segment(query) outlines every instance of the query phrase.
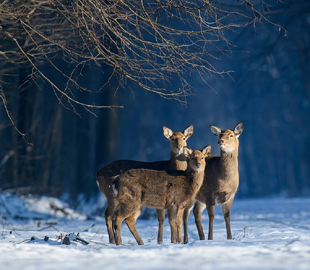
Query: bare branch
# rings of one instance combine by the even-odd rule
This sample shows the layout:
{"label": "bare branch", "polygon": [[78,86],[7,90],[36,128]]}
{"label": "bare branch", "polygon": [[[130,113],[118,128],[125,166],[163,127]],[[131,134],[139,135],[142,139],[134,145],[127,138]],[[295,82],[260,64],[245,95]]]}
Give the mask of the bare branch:
{"label": "bare branch", "polygon": [[[257,23],[274,25],[283,29],[266,18],[264,14],[270,13],[270,7],[262,0],[246,0],[234,2],[223,0],[210,1],[206,0],[191,1],[187,0],[117,0],[113,1],[89,0],[47,0],[43,1],[37,0],[27,1],[18,0],[14,1],[5,1],[0,4],[0,32],[3,40],[12,41],[8,46],[0,47],[0,58],[6,62],[30,65],[37,76],[51,85],[58,100],[62,105],[65,98],[72,106],[78,105],[84,108],[121,108],[122,106],[87,104],[75,99],[75,91],[83,92],[99,92],[108,85],[113,75],[119,83],[112,91],[116,91],[120,87],[133,83],[145,90],[159,95],[165,98],[178,100],[183,103],[192,92],[192,86],[187,75],[189,71],[198,74],[205,81],[207,77],[222,78],[230,75],[230,71],[219,71],[214,64],[219,60],[218,54],[230,52],[233,45],[227,38],[227,34],[233,32],[237,29],[252,24],[255,28]],[[113,71],[108,75],[100,89],[91,89],[81,85],[79,78],[84,74],[78,70],[86,65],[93,66],[103,72],[108,67]],[[60,76],[67,81],[64,87],[57,85],[41,69],[45,64],[58,72]],[[61,53],[67,66],[61,67],[56,65],[55,61]]]}
{"label": "bare branch", "polygon": [[14,128],[22,137],[27,144],[32,145],[32,144],[28,142],[25,138],[26,135],[24,133],[20,132],[16,125],[10,112],[7,106],[7,103],[5,95],[3,91],[3,89],[1,85],[0,86],[0,98],[2,99],[3,105],[5,109],[6,113],[12,124]]}

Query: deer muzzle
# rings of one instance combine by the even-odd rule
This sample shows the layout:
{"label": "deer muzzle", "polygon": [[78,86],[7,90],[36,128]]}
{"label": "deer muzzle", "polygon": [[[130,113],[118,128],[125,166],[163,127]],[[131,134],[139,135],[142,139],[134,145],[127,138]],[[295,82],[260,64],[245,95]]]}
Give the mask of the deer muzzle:
{"label": "deer muzzle", "polygon": [[222,139],[221,138],[218,142],[219,146],[221,146],[225,145],[225,141]]}

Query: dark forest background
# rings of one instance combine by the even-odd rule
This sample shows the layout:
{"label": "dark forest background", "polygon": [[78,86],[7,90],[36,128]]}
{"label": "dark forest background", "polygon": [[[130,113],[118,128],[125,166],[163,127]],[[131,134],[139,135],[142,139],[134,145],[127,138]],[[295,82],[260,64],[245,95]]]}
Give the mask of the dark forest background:
{"label": "dark forest background", "polygon": [[[190,124],[194,124],[194,134],[188,141],[189,148],[200,149],[207,144],[212,144],[213,154],[219,154],[217,139],[209,130],[209,124],[215,125],[223,129],[232,128],[239,122],[244,122],[244,132],[240,137],[239,159],[240,185],[237,197],[286,196],[310,196],[310,190],[310,39],[310,1],[298,1],[294,4],[283,4],[279,10],[269,14],[268,19],[282,26],[287,33],[272,24],[250,26],[227,33],[234,46],[230,52],[220,54],[214,63],[218,70],[233,71],[232,78],[227,77],[223,79],[206,78],[207,84],[196,74],[189,71],[186,75],[195,88],[193,96],[188,96],[186,105],[174,100],[169,100],[144,90],[129,82],[126,86],[115,91],[118,84],[117,78],[112,79],[107,87],[98,92],[87,95],[77,92],[75,97],[87,103],[124,105],[124,108],[106,109],[94,109],[97,117],[78,106],[76,114],[59,103],[50,85],[39,80],[35,84],[29,77],[32,67],[28,65],[15,65],[0,57],[0,81],[7,100],[8,107],[19,130],[26,134],[25,139],[15,130],[7,115],[4,107],[0,106],[0,190],[17,189],[30,193],[58,196],[68,195],[73,201],[83,197],[87,199],[96,197],[100,194],[96,182],[96,172],[103,166],[117,159],[130,159],[148,161],[170,159],[170,142],[163,136],[162,129],[164,125],[175,131],[182,131]],[[112,73],[111,67],[106,65],[104,74],[90,65],[83,68],[84,75],[80,80],[81,85],[90,85],[94,89],[100,89],[107,75]],[[59,85],[65,85],[67,81],[48,65],[42,62],[40,67]],[[57,53],[53,61],[64,67],[69,64],[63,61],[63,55]],[[0,39],[0,49],[10,45],[6,39]]]}

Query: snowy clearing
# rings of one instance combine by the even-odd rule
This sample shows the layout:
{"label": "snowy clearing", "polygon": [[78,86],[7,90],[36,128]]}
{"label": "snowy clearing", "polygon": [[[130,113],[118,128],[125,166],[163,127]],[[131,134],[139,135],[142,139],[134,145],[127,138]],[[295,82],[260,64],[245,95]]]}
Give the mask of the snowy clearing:
{"label": "snowy clearing", "polygon": [[[220,206],[216,206],[216,215],[214,223],[214,241],[199,241],[192,213],[189,222],[189,245],[174,245],[170,243],[170,230],[168,220],[165,220],[164,235],[164,244],[159,246],[156,242],[157,232],[157,219],[144,220],[138,219],[137,228],[146,245],[138,246],[124,223],[122,229],[122,236],[124,245],[119,247],[109,244],[104,218],[100,217],[89,218],[88,213],[80,213],[71,209],[59,199],[45,197],[24,197],[16,196],[10,193],[0,193],[0,260],[1,270],[62,269],[137,269],[276,269],[310,269],[310,198],[285,199],[281,198],[246,200],[235,200],[232,210],[231,224],[234,240],[226,240],[226,234],[225,225]],[[205,234],[207,234],[208,218],[205,210],[203,217]],[[63,238],[68,235],[70,245],[62,244]]]}

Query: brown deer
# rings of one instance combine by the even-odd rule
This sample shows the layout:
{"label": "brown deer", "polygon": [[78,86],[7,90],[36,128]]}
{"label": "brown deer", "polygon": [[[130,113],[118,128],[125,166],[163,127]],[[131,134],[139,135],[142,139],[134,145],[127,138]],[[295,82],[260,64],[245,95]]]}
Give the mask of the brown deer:
{"label": "brown deer", "polygon": [[[183,152],[183,147],[187,145],[186,142],[188,138],[192,136],[193,132],[193,126],[189,125],[183,132],[174,132],[167,127],[163,126],[163,133],[165,137],[171,141],[171,155],[170,160],[154,162],[145,162],[129,160],[120,160],[113,162],[97,171],[97,184],[102,193],[107,197],[107,205],[105,215],[106,224],[110,243],[115,243],[114,234],[112,223],[112,214],[116,205],[116,200],[111,187],[111,183],[122,173],[128,170],[141,168],[164,171],[169,171],[180,170],[185,171],[187,167],[187,162]],[[156,210],[159,224],[157,243],[162,243],[163,235],[163,227],[165,216],[165,211],[160,209]],[[135,223],[141,213],[142,209],[141,209],[125,220],[128,227],[134,227],[131,224]]]}
{"label": "brown deer", "polygon": [[[243,131],[243,124],[239,122],[233,130],[222,130],[215,126],[210,125],[210,128],[213,134],[219,137],[218,144],[220,148],[220,156],[209,156],[206,160],[205,176],[203,184],[197,195],[193,213],[194,213],[195,221],[198,231],[200,240],[204,240],[205,236],[203,230],[201,220],[201,215],[204,209],[207,208],[209,219],[209,226],[208,239],[213,240],[213,225],[215,204],[221,204],[226,225],[227,239],[232,239],[230,223],[230,217],[232,204],[239,184],[238,157],[238,152],[239,142],[238,138]],[[191,208],[187,208],[184,212],[183,218],[184,224],[184,243],[188,243],[187,227],[188,229],[188,218]]]}
{"label": "brown deer", "polygon": [[[127,171],[118,177],[112,184],[112,188],[117,199],[118,206],[116,207],[113,218],[115,233],[115,239],[117,246],[122,244],[120,229],[122,221],[143,207],[149,207],[159,209],[167,209],[169,222],[171,229],[171,243],[183,243],[182,232],[182,216],[184,209],[191,206],[204,180],[205,162],[205,158],[211,153],[211,146],[207,145],[202,151],[197,150],[193,151],[185,146],[183,149],[188,161],[187,171],[178,171],[170,172],[145,169],[135,169]],[[134,225],[130,229],[139,245],[144,244]]]}

